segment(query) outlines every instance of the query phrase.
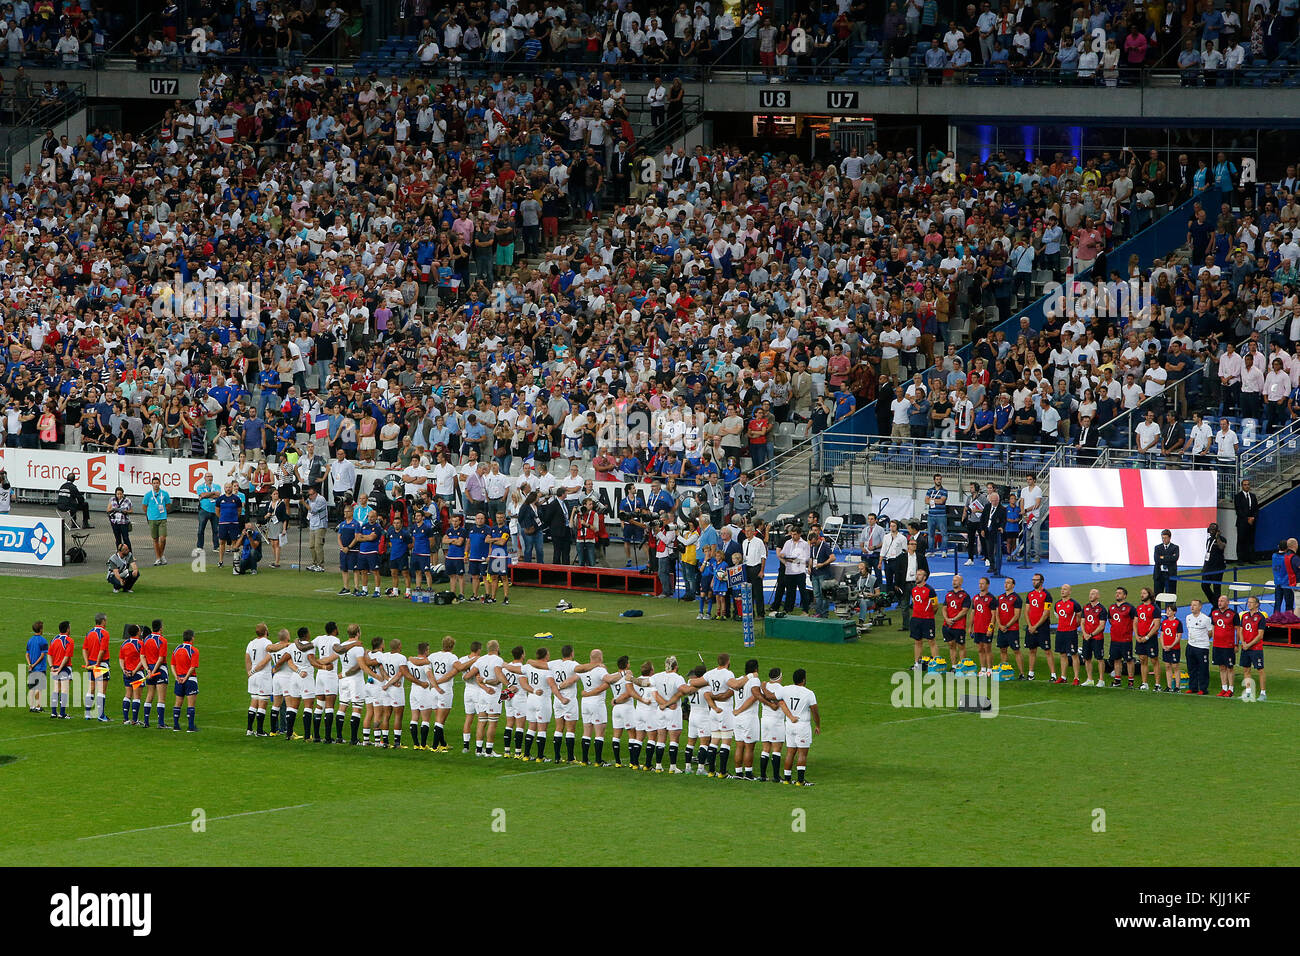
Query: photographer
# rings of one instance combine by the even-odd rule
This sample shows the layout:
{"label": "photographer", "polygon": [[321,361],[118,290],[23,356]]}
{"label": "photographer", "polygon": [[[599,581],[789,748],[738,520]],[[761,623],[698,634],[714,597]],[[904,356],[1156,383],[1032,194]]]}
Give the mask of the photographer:
{"label": "photographer", "polygon": [[106,507],[106,511],[116,546],[126,545],[129,551],[131,545],[129,534],[132,529],[131,514],[133,507],[132,502],[125,494],[123,488],[119,486],[115,490]]}
{"label": "photographer", "polygon": [[123,542],[118,548],[108,559],[107,564],[108,568],[107,577],[108,582],[112,585],[114,593],[129,593],[139,578],[139,571],[130,548]]}
{"label": "photographer", "polygon": [[9,514],[11,509],[12,499],[12,487],[6,471],[0,467],[0,515]]}
{"label": "photographer", "polygon": [[651,523],[658,576],[662,587],[662,592],[658,597],[674,597],[676,592],[675,573],[676,556],[675,551],[677,535],[672,523],[666,520],[656,520]]}
{"label": "photographer", "polygon": [[236,575],[248,573],[256,575],[258,564],[262,558],[262,545],[263,537],[255,521],[249,519],[235,544],[235,556],[232,573]]}

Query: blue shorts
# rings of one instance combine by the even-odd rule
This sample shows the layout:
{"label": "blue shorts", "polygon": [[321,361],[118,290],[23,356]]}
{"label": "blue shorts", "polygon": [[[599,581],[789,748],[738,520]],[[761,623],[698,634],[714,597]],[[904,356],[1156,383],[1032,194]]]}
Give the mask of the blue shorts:
{"label": "blue shorts", "polygon": [[409,568],[412,573],[424,572],[430,570],[430,555],[426,554],[412,554],[410,557],[410,564]]}
{"label": "blue shorts", "polygon": [[409,570],[410,562],[410,556],[405,554],[400,557],[394,558],[390,557],[389,563],[391,572],[404,572]]}
{"label": "blue shorts", "polygon": [[70,680],[72,677],[73,669],[71,665],[66,664],[60,667],[54,668],[51,678],[57,681],[62,680]]}
{"label": "blue shorts", "polygon": [[482,576],[485,572],[486,558],[471,558],[468,562],[468,568],[470,576]]}
{"label": "blue shorts", "polygon": [[1243,669],[1254,668],[1261,671],[1264,667],[1264,654],[1262,646],[1257,648],[1244,649],[1239,652],[1239,664]]}
{"label": "blue shorts", "polygon": [[240,537],[240,527],[238,523],[224,523],[218,525],[218,532],[219,540],[229,544],[235,542]]}
{"label": "blue shorts", "polygon": [[123,686],[129,689],[134,682],[141,679],[144,673],[143,669],[134,671],[128,672],[123,671]]}
{"label": "blue shorts", "polygon": [[935,622],[933,618],[924,618],[912,617],[909,628],[911,637],[914,641],[931,640],[935,638]]}
{"label": "blue shorts", "polygon": [[339,570],[345,572],[354,570],[354,556],[352,552],[348,552],[340,551],[339,556]]}
{"label": "blue shorts", "polygon": [[624,524],[623,538],[626,543],[631,544],[641,544],[645,542],[645,531],[641,527]]}
{"label": "blue shorts", "polygon": [[375,571],[378,567],[378,561],[379,555],[376,553],[360,553],[355,556],[354,565],[354,570],[363,571]]}
{"label": "blue shorts", "polygon": [[187,697],[197,695],[198,691],[198,686],[197,677],[191,676],[187,680],[175,682],[174,691],[174,696],[179,697]]}
{"label": "blue shorts", "polygon": [[447,557],[445,564],[445,570],[448,575],[463,575],[465,571],[465,562],[463,558],[457,558]]}
{"label": "blue shorts", "polygon": [[146,686],[164,686],[168,683],[169,673],[166,665],[160,665],[156,673],[152,674],[145,679]]}
{"label": "blue shorts", "polygon": [[111,667],[108,662],[98,662],[91,667],[103,667],[103,672],[97,678],[91,670],[90,672],[92,680],[102,680],[107,681],[111,674]]}

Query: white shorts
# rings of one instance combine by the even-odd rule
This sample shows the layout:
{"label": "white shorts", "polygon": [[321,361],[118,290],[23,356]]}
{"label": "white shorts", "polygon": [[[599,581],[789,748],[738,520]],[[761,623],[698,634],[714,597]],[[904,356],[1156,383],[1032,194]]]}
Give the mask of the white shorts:
{"label": "white shorts", "polygon": [[529,694],[526,709],[526,720],[531,723],[547,724],[551,721],[552,703],[552,697],[548,694],[537,695]]}
{"label": "white shorts", "polygon": [[403,684],[399,683],[387,689],[385,693],[387,698],[386,705],[393,707],[405,707],[406,701],[405,692]]}
{"label": "white shorts", "polygon": [[507,717],[512,719],[521,718],[526,718],[527,710],[527,695],[521,690],[517,690],[515,694],[505,702],[505,712]]}
{"label": "white shorts", "polygon": [[605,697],[602,695],[598,697],[584,698],[581,702],[581,720],[582,724],[603,725],[608,722],[607,705]]}
{"label": "white shorts", "polygon": [[315,692],[317,696],[338,696],[340,689],[340,681],[336,671],[317,671],[315,679]]}
{"label": "white shorts", "polygon": [[251,697],[268,697],[272,695],[273,691],[273,682],[264,670],[256,673],[248,677],[248,692]]}
{"label": "white shorts", "polygon": [[465,714],[478,714],[478,704],[480,693],[479,688],[473,684],[466,684],[464,687],[463,700],[463,707]]}
{"label": "white shorts", "polygon": [[366,703],[384,707],[383,692],[379,683],[371,680],[367,680],[364,685],[364,699]]}
{"label": "white shorts", "polygon": [[294,680],[294,689],[290,695],[303,699],[314,699],[316,694],[314,674],[310,673],[305,677],[295,675]]}
{"label": "white shorts", "polygon": [[417,685],[412,685],[410,693],[410,707],[412,711],[432,710],[434,705],[434,695],[430,689],[421,687]]}
{"label": "white shorts", "polygon": [[760,740],[765,743],[783,743],[785,739],[785,718],[778,713],[777,716],[771,717],[764,716],[760,722]]}
{"label": "white shorts", "polygon": [[434,701],[434,708],[440,710],[448,710],[452,709],[454,702],[454,689],[450,688],[440,692],[431,689]]}
{"label": "white shorts", "polygon": [[555,720],[578,721],[580,708],[578,698],[570,695],[568,698],[568,703],[562,703],[557,699],[553,706]]}
{"label": "white shorts", "polygon": [[658,710],[658,725],[656,729],[661,729],[669,731],[680,731],[683,726],[683,721],[682,712],[680,706]]}
{"label": "white shorts", "polygon": [[812,740],[812,724],[806,721],[801,721],[797,723],[792,723],[786,722],[785,740],[786,746],[792,748],[809,748]]}
{"label": "white shorts", "polygon": [[712,734],[717,735],[729,735],[733,733],[734,729],[734,715],[732,710],[725,706],[720,713],[711,712]]}
{"label": "white shorts", "polygon": [[655,730],[658,725],[657,706],[653,708],[638,703],[635,707],[634,722],[634,729],[643,732]]}
{"label": "white shorts", "polygon": [[275,696],[295,696],[294,683],[296,676],[293,672],[285,671],[277,671],[274,675],[272,681],[272,691]]}
{"label": "white shorts", "polygon": [[339,685],[339,703],[364,703],[365,695],[363,680],[358,674],[340,679]]}
{"label": "white shorts", "polygon": [[612,711],[612,721],[613,727],[616,731],[635,728],[635,717],[634,706],[630,701],[613,706]]}
{"label": "white shorts", "polygon": [[752,708],[741,715],[735,716],[733,720],[735,740],[739,743],[749,744],[757,742],[760,738],[760,722],[758,714]]}
{"label": "white shorts", "polygon": [[713,713],[707,705],[701,704],[691,708],[688,726],[688,737],[700,739],[711,737],[713,728]]}
{"label": "white shorts", "polygon": [[480,688],[477,694],[477,714],[495,717],[501,714],[501,692],[499,687],[490,689]]}

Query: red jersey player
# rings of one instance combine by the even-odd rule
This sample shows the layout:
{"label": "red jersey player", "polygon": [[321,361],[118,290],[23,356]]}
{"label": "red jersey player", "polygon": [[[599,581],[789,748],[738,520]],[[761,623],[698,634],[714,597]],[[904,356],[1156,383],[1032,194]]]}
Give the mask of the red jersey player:
{"label": "red jersey player", "polygon": [[74,645],[70,635],[70,622],[64,621],[59,624],[59,632],[55,639],[50,642],[49,653],[51,680],[51,719],[70,719],[66,710],[69,697],[73,667]]}
{"label": "red jersey player", "polygon": [[166,695],[168,684],[168,644],[163,632],[163,623],[160,618],[151,622],[151,633],[143,640],[142,653],[146,670],[145,677],[145,691],[143,709],[143,726],[149,727],[152,707],[156,704],[159,730],[166,730]]}
{"label": "red jersey player", "polygon": [[1241,643],[1240,664],[1243,669],[1243,684],[1252,666],[1256,672],[1257,694],[1260,701],[1266,700],[1263,648],[1265,617],[1261,612],[1259,598],[1253,595],[1247,599],[1247,610],[1240,617],[1240,639]]}
{"label": "red jersey player", "polygon": [[934,627],[938,600],[936,592],[927,582],[928,572],[924,569],[916,569],[916,585],[911,589],[910,600],[911,619],[909,627],[914,644],[914,669],[922,667],[921,659],[923,643],[928,640],[932,659],[937,656],[937,647]]}
{"label": "red jersey player", "polygon": [[1083,686],[1094,686],[1093,665],[1095,661],[1097,673],[1095,686],[1105,687],[1105,632],[1108,615],[1106,607],[1100,602],[1099,590],[1093,588],[1089,594],[1089,603],[1084,606],[1082,614],[1083,630],[1081,651],[1084,659],[1085,679]]}
{"label": "red jersey player", "polygon": [[992,644],[996,613],[996,597],[989,591],[990,583],[988,577],[980,577],[977,593],[971,597],[971,612],[969,616],[969,630],[976,646],[979,668],[979,676],[986,677],[992,675]]}
{"label": "red jersey player", "polygon": [[1240,640],[1240,632],[1236,612],[1229,607],[1229,601],[1227,595],[1220,595],[1217,606],[1210,614],[1212,626],[1212,663],[1219,668],[1221,683],[1221,691],[1215,696],[1222,697],[1233,697],[1233,683],[1235,668],[1235,649]]}
{"label": "red jersey player", "polygon": [[1111,687],[1120,687],[1122,682],[1120,677],[1121,663],[1125,664],[1130,689],[1134,682],[1133,627],[1135,609],[1127,599],[1127,589],[1123,587],[1116,587],[1115,602],[1107,609],[1111,628],[1111,638],[1109,662],[1113,669]]}
{"label": "red jersey player", "polygon": [[172,731],[180,731],[179,721],[182,701],[185,702],[188,725],[187,732],[198,732],[195,723],[195,713],[198,690],[197,672],[199,664],[199,650],[193,646],[194,630],[187,629],[183,632],[182,641],[172,654],[172,668],[175,682],[174,693]]}
{"label": "red jersey player", "polygon": [[1053,682],[1060,684],[1066,683],[1065,671],[1072,662],[1074,672],[1073,685],[1079,687],[1079,629],[1083,608],[1071,597],[1071,585],[1063,584],[1061,590],[1061,596],[1051,608],[1057,619],[1057,631],[1055,649],[1060,661],[1060,669]]}
{"label": "red jersey player", "polygon": [[1050,593],[1043,587],[1044,581],[1043,575],[1037,573],[1032,576],[1032,588],[1027,593],[1024,600],[1025,606],[1026,637],[1025,647],[1029,654],[1028,679],[1032,681],[1035,677],[1035,670],[1040,647],[1046,652],[1051,673],[1050,682],[1055,683],[1057,679],[1057,671],[1054,653],[1052,649],[1050,627],[1052,599]]}
{"label": "red jersey player", "polygon": [[1014,651],[1018,679],[1024,679],[1024,668],[1019,636],[1023,602],[1015,590],[1014,578],[1008,577],[1004,580],[1004,593],[998,596],[996,616],[998,632],[997,644],[1000,655],[1000,662],[1003,666],[1008,663],[1008,650]]}
{"label": "red jersey player", "polygon": [[944,640],[948,646],[950,663],[954,666],[964,658],[971,604],[971,596],[964,590],[962,574],[953,575],[952,584],[944,599],[942,632]]}
{"label": "red jersey player", "polygon": [[108,723],[105,710],[107,684],[110,672],[109,660],[110,648],[110,637],[106,627],[106,614],[98,613],[95,618],[95,625],[87,634],[82,647],[83,665],[89,676],[88,691],[85,697],[85,720],[96,719],[101,722]]}
{"label": "red jersey player", "polygon": [[1161,649],[1161,666],[1164,671],[1167,689],[1171,692],[1179,692],[1180,654],[1181,647],[1180,643],[1183,627],[1177,616],[1177,606],[1173,603],[1166,605],[1164,618],[1159,623],[1159,641]]}
{"label": "red jersey player", "polygon": [[1140,691],[1149,689],[1149,674],[1155,674],[1155,691],[1160,690],[1156,666],[1158,662],[1158,647],[1159,613],[1154,600],[1154,594],[1150,588],[1144,587],[1140,589],[1139,603],[1134,615],[1135,651],[1139,662],[1141,677]]}

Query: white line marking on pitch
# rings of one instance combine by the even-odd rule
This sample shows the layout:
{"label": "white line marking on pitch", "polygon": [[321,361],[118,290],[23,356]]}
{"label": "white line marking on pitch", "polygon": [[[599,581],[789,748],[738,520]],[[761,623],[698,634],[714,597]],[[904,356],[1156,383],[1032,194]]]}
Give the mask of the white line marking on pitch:
{"label": "white line marking on pitch", "polygon": [[569,764],[564,766],[548,768],[540,770],[522,772],[506,774],[502,775],[503,778],[517,777],[526,775],[541,774],[572,769],[581,765],[575,764]]}
{"label": "white line marking on pitch", "polygon": [[1068,720],[1036,717],[1028,715],[1004,714],[999,714],[995,716],[1005,716],[1010,718],[1061,723],[1086,725],[1087,722]]}
{"label": "white line marking on pitch", "polygon": [[[192,821],[184,821],[177,823],[132,829],[82,837],[77,839],[83,841],[136,833],[187,826],[191,825]],[[274,808],[206,818],[208,822],[221,820],[225,820],[254,815],[266,814],[309,807],[313,804],[304,804]]]}

